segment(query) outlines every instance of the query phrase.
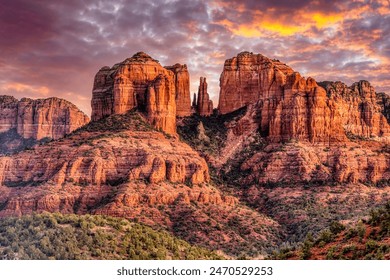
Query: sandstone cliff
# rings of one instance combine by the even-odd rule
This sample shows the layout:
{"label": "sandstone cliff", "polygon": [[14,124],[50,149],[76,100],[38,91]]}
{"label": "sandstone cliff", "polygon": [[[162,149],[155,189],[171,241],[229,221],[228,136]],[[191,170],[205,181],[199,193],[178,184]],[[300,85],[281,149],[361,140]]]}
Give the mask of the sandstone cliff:
{"label": "sandstone cliff", "polygon": [[349,87],[341,82],[322,82],[321,85],[326,89],[329,102],[333,102],[335,108],[335,112],[341,120],[342,125],[346,134],[349,135],[368,138],[377,137],[388,136],[390,131],[387,119],[381,112],[387,112],[385,108],[382,109],[377,103],[377,96],[374,89],[368,81],[359,81]]}
{"label": "sandstone cliff", "polygon": [[[152,129],[143,116],[132,110],[125,114],[113,115],[98,121],[93,122],[67,137],[12,156],[0,157],[0,216],[20,215],[43,211],[82,214],[88,213],[120,216],[165,228],[178,236],[195,243],[217,249],[234,250],[238,253],[251,243],[257,241],[255,248],[260,249],[264,242],[274,243],[278,237],[262,228],[263,225],[270,225],[278,231],[279,225],[270,219],[239,205],[237,198],[223,193],[211,184],[206,161],[187,145],[175,138]],[[240,228],[231,227],[232,220],[246,229],[244,234]],[[240,217],[249,217],[242,221]],[[256,219],[256,224],[249,223]]]}
{"label": "sandstone cliff", "polygon": [[111,68],[106,66],[99,70],[95,77],[92,101],[92,120],[98,120],[113,114],[122,114],[134,108],[146,114],[148,120],[157,128],[161,129],[166,132],[172,134],[176,134],[176,115],[181,116],[185,116],[190,114],[189,76],[186,65],[175,64],[174,66],[162,67],[158,62],[145,53],[140,52]]}
{"label": "sandstone cliff", "polygon": [[124,61],[113,66],[112,68],[104,67],[96,74],[93,88],[92,107],[92,120],[95,121],[113,114],[122,114],[134,108],[138,108],[142,112],[147,113],[147,119],[157,128],[161,129],[166,132],[172,134],[176,134],[176,113],[175,92],[174,73],[164,68],[155,60],[145,53],[140,52]]}
{"label": "sandstone cliff", "polygon": [[191,115],[191,111],[190,88],[190,79],[186,64],[182,65],[180,64],[176,64],[172,66],[165,66],[165,68],[171,71],[175,74],[175,79],[174,77],[175,82],[176,106],[176,115],[179,117],[185,117]]}
{"label": "sandstone cliff", "polygon": [[224,66],[220,79],[219,113],[225,114],[236,110],[246,105],[256,102],[261,99],[278,97],[281,98],[283,91],[282,87],[286,82],[286,76],[293,74],[294,72],[290,67],[276,60],[272,60],[260,54],[255,54],[247,52],[242,52],[235,57],[226,60]]}
{"label": "sandstone cliff", "polygon": [[35,140],[40,140],[44,138],[59,139],[89,122],[89,118],[74,105],[66,100],[55,98],[39,99],[35,100],[26,98],[22,98],[20,101],[10,96],[0,96],[0,133],[4,133],[13,129],[16,129],[18,135],[26,139],[31,138]]}
{"label": "sandstone cliff", "polygon": [[221,91],[220,89],[219,109],[220,113],[224,114],[234,111],[239,108],[252,104],[252,108],[248,114],[252,114],[257,124],[262,136],[273,142],[288,141],[292,139],[314,142],[345,142],[349,134],[361,137],[377,137],[388,136],[389,126],[385,118],[380,112],[380,108],[376,103],[375,90],[366,82],[360,82],[353,85],[347,90],[345,85],[328,84],[325,89],[317,84],[315,80],[311,78],[306,79],[286,65],[276,60],[272,60],[259,54],[244,52],[231,59],[226,60],[220,80]]}
{"label": "sandstone cliff", "polygon": [[[110,187],[122,186],[123,190],[133,188],[142,183],[143,184],[157,187],[159,183],[176,184],[191,184],[196,185],[207,184],[209,180],[208,168],[206,162],[192,149],[175,138],[166,136],[152,129],[136,114],[131,112],[121,117],[110,118],[93,123],[69,137],[9,157],[0,157],[0,184],[7,195],[2,195],[2,201],[8,201],[2,210],[19,214],[45,210],[52,211],[53,207],[59,210],[62,203],[66,203],[66,211],[73,211],[74,204],[81,194],[81,186],[88,186],[84,193],[89,197],[94,197],[97,201],[107,191],[111,192]],[[67,201],[47,201],[48,206],[36,204],[24,207],[27,197],[47,197],[43,189],[51,188],[56,194],[57,198],[62,196],[62,188],[73,190],[66,194]],[[158,191],[153,195],[161,195],[161,199],[168,199],[172,204],[180,193]],[[144,197],[135,188],[133,197],[137,196],[140,204]],[[16,186],[23,187],[20,191],[11,188]],[[94,193],[96,189],[101,189],[103,193]],[[186,187],[183,196],[191,189]],[[152,190],[145,188],[146,193]],[[88,207],[83,204],[77,207]],[[124,195],[120,192],[115,195]],[[131,122],[125,124],[119,122]],[[204,192],[209,191],[205,187]]]}
{"label": "sandstone cliff", "polygon": [[[195,105],[196,111],[199,115],[204,116],[208,116],[212,114],[213,110],[213,103],[211,99],[210,101],[209,95],[207,89],[208,84],[207,86],[206,78],[204,77],[200,77],[200,82],[198,90],[197,101]],[[194,97],[194,102],[195,100],[195,95]]]}

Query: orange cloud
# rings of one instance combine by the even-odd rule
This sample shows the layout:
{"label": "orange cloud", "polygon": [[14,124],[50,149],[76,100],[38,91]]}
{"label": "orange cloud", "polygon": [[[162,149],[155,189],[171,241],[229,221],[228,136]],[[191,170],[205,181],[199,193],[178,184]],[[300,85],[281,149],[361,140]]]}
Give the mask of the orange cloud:
{"label": "orange cloud", "polygon": [[28,94],[33,94],[37,95],[48,96],[50,92],[49,88],[45,86],[37,87],[21,83],[9,83],[7,84],[6,84],[1,88],[5,91],[9,91],[24,92]]}
{"label": "orange cloud", "polygon": [[216,23],[223,25],[235,35],[246,37],[259,37],[266,35],[273,34],[283,36],[289,36],[305,32],[314,27],[321,29],[329,27],[336,27],[338,23],[342,22],[343,18],[343,14],[324,14],[317,12],[316,13],[304,14],[306,13],[298,14],[290,21],[286,18],[282,16],[278,17],[274,17],[264,14],[256,14],[252,22],[243,24],[237,24],[227,19],[222,20]]}

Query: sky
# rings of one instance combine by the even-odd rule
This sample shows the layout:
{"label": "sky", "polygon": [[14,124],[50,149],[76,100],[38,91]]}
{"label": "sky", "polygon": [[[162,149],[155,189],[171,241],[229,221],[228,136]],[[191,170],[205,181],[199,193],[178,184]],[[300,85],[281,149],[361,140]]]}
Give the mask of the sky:
{"label": "sky", "polygon": [[111,66],[126,59],[139,51],[144,51],[164,65],[187,64],[191,79],[191,92],[196,92],[200,76],[206,76],[209,86],[208,91],[216,104],[219,93],[219,78],[225,60],[245,51],[260,53],[268,57],[281,60],[306,77],[314,77],[317,81],[330,80],[339,80],[349,85],[362,79],[370,81],[377,91],[390,93],[390,0],[378,0],[330,1],[326,0],[225,0],[181,0],[163,0],[159,1],[137,0],[97,1],[89,0],[0,0],[0,93],[17,97],[44,98],[55,96],[70,100],[88,115],[91,111],[90,104],[94,75],[103,66]]}

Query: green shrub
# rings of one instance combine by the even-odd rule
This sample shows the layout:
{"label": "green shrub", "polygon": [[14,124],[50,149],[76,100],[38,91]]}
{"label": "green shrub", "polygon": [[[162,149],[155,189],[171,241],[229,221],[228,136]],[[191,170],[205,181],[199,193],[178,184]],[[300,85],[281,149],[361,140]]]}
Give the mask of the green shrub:
{"label": "green shrub", "polygon": [[146,226],[133,223],[126,219],[89,215],[81,216],[43,213],[19,218],[0,218],[0,259],[12,259],[16,258],[23,259],[165,259],[169,258],[182,259],[222,259],[215,253],[199,247],[192,246],[186,242],[175,237],[164,231],[156,231]]}

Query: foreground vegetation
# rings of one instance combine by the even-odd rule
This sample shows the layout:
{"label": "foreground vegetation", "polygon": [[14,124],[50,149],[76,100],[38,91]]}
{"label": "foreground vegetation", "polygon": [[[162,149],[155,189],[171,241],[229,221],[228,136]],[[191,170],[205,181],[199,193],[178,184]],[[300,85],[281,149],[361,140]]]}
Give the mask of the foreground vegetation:
{"label": "foreground vegetation", "polygon": [[202,248],[191,245],[184,241],[174,237],[165,231],[156,231],[147,226],[131,222],[125,219],[93,215],[83,215],[85,216],[43,213],[17,218],[0,218],[0,259],[131,259],[140,259],[144,260],[155,259],[222,259],[220,255]]}
{"label": "foreground vegetation", "polygon": [[372,211],[369,220],[360,220],[354,227],[347,227],[337,222],[333,222],[329,228],[323,231],[314,239],[310,233],[302,245],[297,251],[295,248],[282,248],[279,252],[274,254],[272,258],[279,259],[324,259],[335,260],[339,259],[343,260],[354,260],[358,259],[375,260],[390,259],[390,201],[384,207]]}

